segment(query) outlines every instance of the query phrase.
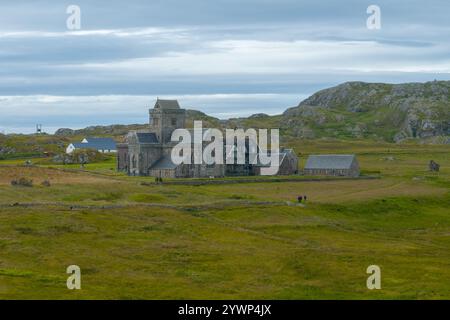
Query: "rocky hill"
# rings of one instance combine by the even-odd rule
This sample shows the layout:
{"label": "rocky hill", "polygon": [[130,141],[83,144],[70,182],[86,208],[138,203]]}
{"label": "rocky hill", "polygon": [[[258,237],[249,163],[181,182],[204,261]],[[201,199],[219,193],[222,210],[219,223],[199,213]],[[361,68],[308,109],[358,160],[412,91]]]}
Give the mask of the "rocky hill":
{"label": "rocky hill", "polygon": [[[127,125],[119,125],[97,126],[93,126],[87,127],[83,129],[74,130],[69,128],[62,128],[58,129],[55,133],[56,136],[66,137],[83,136],[94,136],[99,137],[106,136],[110,137],[111,136],[116,137],[118,141],[124,136],[131,130],[143,130],[148,129],[148,124],[131,124]],[[205,126],[214,127],[220,127],[221,125],[219,119],[209,116],[202,112],[195,110],[187,110],[186,127],[193,127],[193,120],[202,120]]]}
{"label": "rocky hill", "polygon": [[147,128],[149,126],[142,124],[132,124],[128,125],[119,125],[97,126],[91,126],[81,129],[76,130],[68,128],[62,128],[58,129],[55,133],[56,136],[63,136],[67,137],[74,136],[94,136],[98,137],[107,136],[121,136],[127,134],[131,130],[139,130]]}
{"label": "rocky hill", "polygon": [[[193,120],[202,120],[205,127],[220,127],[233,128],[237,127],[270,128],[280,128],[284,136],[303,138],[320,138],[324,137],[343,138],[362,138],[379,139],[398,142],[410,138],[417,138],[442,143],[450,143],[450,81],[434,81],[425,83],[392,84],[353,82],[349,82],[317,92],[295,107],[287,109],[282,115],[271,116],[261,113],[253,115],[247,118],[236,118],[225,120],[220,120],[195,110],[188,110],[187,126],[192,128]],[[129,131],[148,128],[146,124],[97,126],[78,130],[60,129],[55,133],[59,136],[113,136],[119,139]]]}
{"label": "rocky hill", "polygon": [[345,83],[338,86],[320,91],[303,101],[296,107],[284,111],[280,126],[286,129],[293,136],[313,138],[326,136],[338,137],[380,138],[390,141],[398,141],[408,138],[426,138],[450,135],[450,81],[435,81],[424,83],[390,84],[354,82]]}

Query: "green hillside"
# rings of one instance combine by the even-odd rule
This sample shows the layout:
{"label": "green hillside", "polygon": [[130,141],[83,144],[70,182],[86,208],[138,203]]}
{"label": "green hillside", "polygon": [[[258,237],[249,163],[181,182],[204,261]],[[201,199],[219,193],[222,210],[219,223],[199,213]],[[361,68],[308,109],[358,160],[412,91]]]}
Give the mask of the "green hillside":
{"label": "green hillside", "polygon": [[400,84],[395,85],[389,84],[353,82],[344,83],[338,86],[320,91],[303,101],[297,107],[291,108],[284,112],[280,126],[288,130],[291,136],[312,138],[317,137],[366,138],[382,139],[388,141],[399,141],[409,138],[416,138],[447,142],[450,134],[450,81],[433,81],[435,82]]}

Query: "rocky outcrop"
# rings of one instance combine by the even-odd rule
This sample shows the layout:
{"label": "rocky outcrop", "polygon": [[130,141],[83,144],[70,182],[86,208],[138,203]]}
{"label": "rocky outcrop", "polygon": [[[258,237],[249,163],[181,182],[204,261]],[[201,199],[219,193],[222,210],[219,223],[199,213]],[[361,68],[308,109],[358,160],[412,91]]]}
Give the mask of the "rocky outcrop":
{"label": "rocky outcrop", "polygon": [[254,114],[250,116],[249,115],[249,119],[255,119],[266,118],[270,117],[270,116],[264,113],[256,113],[258,114]]}
{"label": "rocky outcrop", "polygon": [[3,146],[0,145],[0,157],[1,155],[14,154],[16,151],[16,149],[11,147]]}
{"label": "rocky outcrop", "polygon": [[[288,109],[283,115],[286,129],[290,129],[293,133],[304,131],[305,127],[314,131],[316,135],[328,136],[331,132],[330,128],[334,128],[334,136],[375,137],[398,141],[410,138],[425,138],[450,135],[450,81],[435,81],[424,83],[390,84],[354,82],[345,83],[338,86],[320,91],[303,101],[296,107]],[[301,130],[290,126],[303,126]]]}
{"label": "rocky outcrop", "polygon": [[55,133],[56,136],[75,136],[73,135],[82,136],[115,136],[124,135],[132,130],[138,130],[145,129],[148,125],[133,124],[131,125],[119,125],[97,126],[91,126],[81,129],[76,130],[65,128],[58,129]]}
{"label": "rocky outcrop", "polygon": [[55,135],[60,136],[70,136],[75,134],[75,130],[74,130],[67,128],[62,128],[58,129],[55,133]]}

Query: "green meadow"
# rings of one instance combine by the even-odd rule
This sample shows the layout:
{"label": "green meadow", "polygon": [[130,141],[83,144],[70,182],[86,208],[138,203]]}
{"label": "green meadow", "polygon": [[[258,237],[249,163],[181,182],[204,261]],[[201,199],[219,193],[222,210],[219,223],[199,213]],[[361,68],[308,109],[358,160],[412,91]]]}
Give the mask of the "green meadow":
{"label": "green meadow", "polygon": [[[313,181],[307,177],[261,177],[250,183],[243,178],[226,178],[223,184],[179,185],[170,180],[158,186],[151,177],[129,177],[115,171],[115,157],[81,168],[77,165],[57,165],[44,158],[32,159],[33,166],[24,166],[25,159],[8,159],[0,161],[0,299],[450,299],[450,146],[412,143],[396,144],[360,140],[350,142],[326,139],[284,141],[300,155],[302,168],[307,155],[314,153],[356,153],[364,176],[360,179],[324,179]],[[81,267],[81,290],[68,290],[66,269],[70,264]],[[381,269],[381,290],[368,290],[366,268],[377,264]],[[33,179],[33,187],[11,186],[11,180],[21,178]],[[439,173],[428,172],[428,162],[432,159],[442,165]],[[298,195],[307,195],[308,199],[304,206],[295,202]],[[241,180],[240,183],[226,183],[230,180]],[[51,186],[40,185],[47,179]]]}

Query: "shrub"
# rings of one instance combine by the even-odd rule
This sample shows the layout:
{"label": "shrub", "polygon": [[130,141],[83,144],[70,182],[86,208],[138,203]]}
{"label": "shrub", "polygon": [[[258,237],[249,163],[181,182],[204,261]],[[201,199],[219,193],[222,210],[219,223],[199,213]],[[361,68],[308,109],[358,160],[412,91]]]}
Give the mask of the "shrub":
{"label": "shrub", "polygon": [[96,163],[104,161],[110,159],[110,156],[99,152],[95,150],[85,149],[76,150],[70,154],[66,154],[64,153],[54,156],[52,161],[55,163],[70,164],[83,164],[81,165],[92,163]]}
{"label": "shrub", "polygon": [[110,158],[106,155],[95,150],[85,149],[81,149],[83,150],[76,150],[70,155],[72,158],[73,163],[81,164],[94,163],[101,162],[106,160]]}
{"label": "shrub", "polygon": [[51,185],[50,181],[49,180],[45,180],[40,184],[45,187],[50,187]]}
{"label": "shrub", "polygon": [[12,186],[19,186],[32,187],[33,185],[33,180],[22,177],[17,180],[12,180],[11,183]]}

